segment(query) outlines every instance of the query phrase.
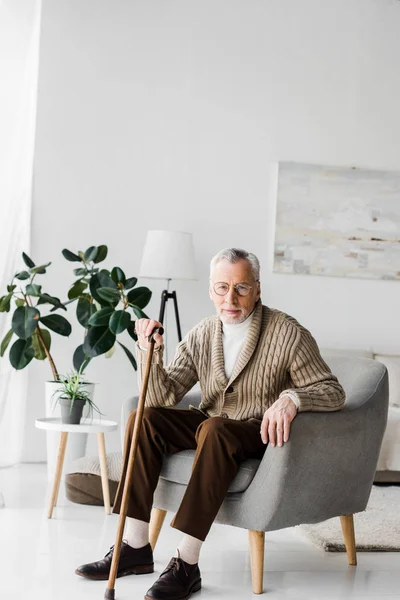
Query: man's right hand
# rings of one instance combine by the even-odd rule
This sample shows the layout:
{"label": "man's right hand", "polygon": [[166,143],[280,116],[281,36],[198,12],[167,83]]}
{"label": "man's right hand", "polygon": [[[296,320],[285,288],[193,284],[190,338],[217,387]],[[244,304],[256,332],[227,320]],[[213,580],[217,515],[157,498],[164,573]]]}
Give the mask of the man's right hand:
{"label": "man's right hand", "polygon": [[[138,336],[138,340],[139,344],[142,348],[148,348],[150,344],[148,339],[151,334],[156,327],[162,327],[161,323],[155,320],[146,319],[142,318],[135,321],[135,330]],[[155,343],[155,347],[161,346],[163,343],[163,337],[157,333],[154,336]]]}

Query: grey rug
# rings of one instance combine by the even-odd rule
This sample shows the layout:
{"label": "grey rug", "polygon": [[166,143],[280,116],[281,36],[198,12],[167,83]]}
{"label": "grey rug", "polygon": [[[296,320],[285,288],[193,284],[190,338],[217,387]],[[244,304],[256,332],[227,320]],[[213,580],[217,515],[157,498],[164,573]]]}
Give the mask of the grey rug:
{"label": "grey rug", "polygon": [[[383,487],[373,485],[366,511],[354,514],[354,522],[356,545],[356,550],[361,552],[376,551],[382,551],[395,552],[400,551],[400,486],[391,486]],[[307,524],[296,527],[299,532],[316,545],[328,552],[346,552],[339,516],[317,524]]]}

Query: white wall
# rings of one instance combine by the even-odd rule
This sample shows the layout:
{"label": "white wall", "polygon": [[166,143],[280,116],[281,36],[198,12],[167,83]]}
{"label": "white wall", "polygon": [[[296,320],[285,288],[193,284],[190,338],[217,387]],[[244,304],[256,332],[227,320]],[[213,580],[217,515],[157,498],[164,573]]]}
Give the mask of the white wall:
{"label": "white wall", "polygon": [[[262,302],[290,313],[311,330],[321,345],[400,352],[398,312],[400,293],[398,282],[271,274],[274,208],[272,164],[279,159],[380,169],[400,169],[400,3],[394,0],[337,0],[333,2],[286,0],[158,0],[44,0],[39,87],[32,255],[36,261],[54,260],[48,279],[49,292],[63,296],[72,266],[61,257],[60,248],[83,249],[92,244],[109,244],[110,264],[124,267],[130,276],[137,274],[146,231],[152,227],[193,231],[198,265],[198,282],[176,283],[184,332],[213,310],[207,294],[208,263],[213,254],[225,246],[240,246],[255,252],[262,261]],[[96,359],[88,373],[99,383],[97,400],[110,418],[118,419],[122,399],[137,390],[135,374],[121,353],[110,360]],[[48,364],[36,364],[30,371],[30,395],[26,426],[26,460],[44,460],[44,435],[32,426],[34,417],[43,413],[43,379],[50,376]],[[70,367],[72,349],[80,341],[81,329],[72,341],[54,337],[54,356],[61,371]],[[157,317],[162,284],[145,281],[155,292],[148,312]],[[108,437],[108,450],[119,450],[118,435]]]}

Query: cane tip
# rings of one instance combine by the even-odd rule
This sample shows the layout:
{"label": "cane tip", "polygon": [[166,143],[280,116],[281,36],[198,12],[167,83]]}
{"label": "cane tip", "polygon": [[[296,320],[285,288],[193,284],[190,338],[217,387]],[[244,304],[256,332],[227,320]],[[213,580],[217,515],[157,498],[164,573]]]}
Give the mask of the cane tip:
{"label": "cane tip", "polygon": [[115,598],[115,590],[114,588],[112,589],[107,588],[105,592],[104,599],[107,600],[114,600]]}

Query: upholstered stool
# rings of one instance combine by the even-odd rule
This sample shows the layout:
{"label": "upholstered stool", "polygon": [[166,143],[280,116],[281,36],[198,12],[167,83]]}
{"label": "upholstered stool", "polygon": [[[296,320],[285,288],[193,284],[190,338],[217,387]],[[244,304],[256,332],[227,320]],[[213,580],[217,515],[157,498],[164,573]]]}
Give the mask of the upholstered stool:
{"label": "upholstered stool", "polygon": [[[65,487],[67,499],[75,503],[102,506],[104,505],[102,489],[100,462],[98,456],[86,456],[78,459],[72,462],[65,476]],[[107,465],[110,496],[110,504],[113,505],[118,485],[122,470],[122,455],[119,451],[107,455]]]}

